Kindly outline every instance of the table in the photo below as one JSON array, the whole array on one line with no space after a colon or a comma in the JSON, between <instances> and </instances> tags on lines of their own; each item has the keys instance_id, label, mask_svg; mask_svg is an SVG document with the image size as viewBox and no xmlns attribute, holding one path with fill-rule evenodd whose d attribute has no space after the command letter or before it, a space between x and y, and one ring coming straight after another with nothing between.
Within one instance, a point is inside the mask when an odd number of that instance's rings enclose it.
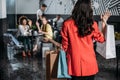
<instances>
[{"instance_id":1,"label":"table","mask_svg":"<svg viewBox=\"0 0 120 80\"><path fill-rule=\"evenodd\" d=\"M30 39L31 47L30 45L31 49L32 50L30 50L33 58L33 47L34 41L36 37L40 37L42 40L43 34L39 34L33 35L35 34L32 35L24 36L20 36L18 37L26 38Z\"/></svg>"}]
</instances>

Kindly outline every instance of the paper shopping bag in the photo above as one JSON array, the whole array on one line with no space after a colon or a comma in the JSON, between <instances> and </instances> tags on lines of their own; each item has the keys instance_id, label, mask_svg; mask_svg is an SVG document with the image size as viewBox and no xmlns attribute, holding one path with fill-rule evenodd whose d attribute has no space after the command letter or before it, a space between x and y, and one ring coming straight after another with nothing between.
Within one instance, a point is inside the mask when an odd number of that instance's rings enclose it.
<instances>
[{"instance_id":1,"label":"paper shopping bag","mask_svg":"<svg viewBox=\"0 0 120 80\"><path fill-rule=\"evenodd\" d=\"M59 53L58 65L57 78L72 78L70 77L72 76L68 75L68 71L66 57L66 53L61 49Z\"/></svg>"},{"instance_id":2,"label":"paper shopping bag","mask_svg":"<svg viewBox=\"0 0 120 80\"><path fill-rule=\"evenodd\" d=\"M46 80L68 80L66 79L58 79L57 76L58 62L58 52L56 51L47 51L46 54Z\"/></svg>"},{"instance_id":3,"label":"paper shopping bag","mask_svg":"<svg viewBox=\"0 0 120 80\"><path fill-rule=\"evenodd\" d=\"M116 58L116 54L115 43L114 28L114 26L112 25L107 25L106 30L106 37L105 35L106 41L103 43L101 43L97 42L97 44L96 51L102 56L106 59ZM101 30L101 23L99 23L99 26Z\"/></svg>"}]
</instances>

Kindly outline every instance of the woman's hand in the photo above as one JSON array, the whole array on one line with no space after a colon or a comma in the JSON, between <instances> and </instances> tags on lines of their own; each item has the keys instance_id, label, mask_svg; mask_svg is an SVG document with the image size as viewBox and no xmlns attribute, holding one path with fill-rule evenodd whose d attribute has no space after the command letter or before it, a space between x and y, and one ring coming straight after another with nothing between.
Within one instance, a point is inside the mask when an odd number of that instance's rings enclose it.
<instances>
[{"instance_id":1,"label":"woman's hand","mask_svg":"<svg viewBox=\"0 0 120 80\"><path fill-rule=\"evenodd\" d=\"M101 20L106 24L108 19L111 15L109 11L104 12L101 16Z\"/></svg>"},{"instance_id":2,"label":"woman's hand","mask_svg":"<svg viewBox=\"0 0 120 80\"><path fill-rule=\"evenodd\" d=\"M42 33L42 30L40 28L38 32L41 33Z\"/></svg>"},{"instance_id":3,"label":"woman's hand","mask_svg":"<svg viewBox=\"0 0 120 80\"><path fill-rule=\"evenodd\" d=\"M28 24L31 28L32 26L32 20L28 19Z\"/></svg>"}]
</instances>

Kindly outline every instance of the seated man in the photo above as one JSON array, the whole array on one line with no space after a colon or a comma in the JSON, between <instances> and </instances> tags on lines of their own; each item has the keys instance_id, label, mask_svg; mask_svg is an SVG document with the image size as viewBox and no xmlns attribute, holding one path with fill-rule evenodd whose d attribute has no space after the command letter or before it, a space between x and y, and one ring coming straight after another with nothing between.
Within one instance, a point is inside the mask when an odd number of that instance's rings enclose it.
<instances>
[{"instance_id":1,"label":"seated man","mask_svg":"<svg viewBox=\"0 0 120 80\"><path fill-rule=\"evenodd\" d=\"M61 30L62 24L64 20L61 16L62 15L57 15L56 18L53 19L53 22L55 23L55 27L58 28L56 29L60 31Z\"/></svg>"},{"instance_id":2,"label":"seated man","mask_svg":"<svg viewBox=\"0 0 120 80\"><path fill-rule=\"evenodd\" d=\"M54 33L54 37L55 41L56 41L60 42L61 36L60 38L60 33L62 26L62 25L64 21L64 19L60 16L62 15L57 15L56 18L53 19L54 27L55 28Z\"/></svg>"}]
</instances>

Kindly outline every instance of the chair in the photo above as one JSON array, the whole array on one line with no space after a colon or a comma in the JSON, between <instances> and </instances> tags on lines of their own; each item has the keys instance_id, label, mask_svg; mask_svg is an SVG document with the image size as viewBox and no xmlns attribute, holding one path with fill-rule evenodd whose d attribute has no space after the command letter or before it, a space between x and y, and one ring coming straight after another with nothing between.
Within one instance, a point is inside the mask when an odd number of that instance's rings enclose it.
<instances>
[{"instance_id":1,"label":"chair","mask_svg":"<svg viewBox=\"0 0 120 80\"><path fill-rule=\"evenodd\" d=\"M21 48L24 46L11 34L9 33L5 33L2 35L10 38L11 38L11 42L12 40L16 46L16 47Z\"/></svg>"},{"instance_id":2,"label":"chair","mask_svg":"<svg viewBox=\"0 0 120 80\"><path fill-rule=\"evenodd\" d=\"M42 58L45 58L45 51L52 50L53 48L53 43L46 42L42 42L41 46L42 50Z\"/></svg>"},{"instance_id":3,"label":"chair","mask_svg":"<svg viewBox=\"0 0 120 80\"><path fill-rule=\"evenodd\" d=\"M9 33L5 33L3 34L4 38L4 43L8 44L7 45L7 55L9 60L13 59L15 57L13 57L15 53L16 55L17 51L17 50L21 50L25 47L11 34Z\"/></svg>"}]
</instances>

